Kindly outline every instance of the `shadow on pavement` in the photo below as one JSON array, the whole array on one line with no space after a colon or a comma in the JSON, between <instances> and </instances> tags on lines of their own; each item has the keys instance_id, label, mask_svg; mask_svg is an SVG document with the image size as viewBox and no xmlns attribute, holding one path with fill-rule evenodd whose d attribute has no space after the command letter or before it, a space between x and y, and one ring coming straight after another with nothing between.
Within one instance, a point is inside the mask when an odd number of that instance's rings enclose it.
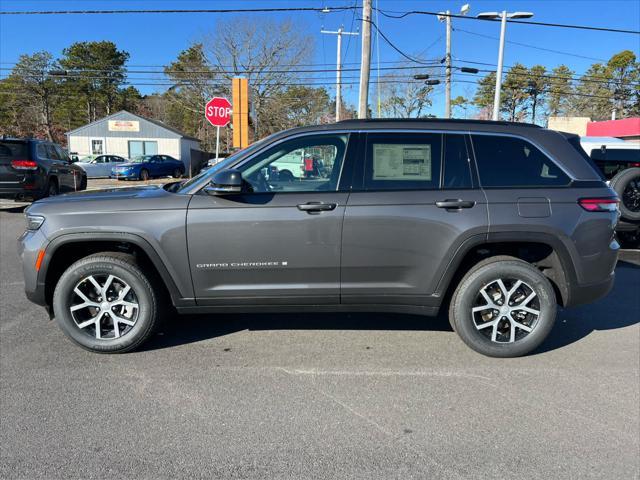
<instances>
[{"instance_id":1,"label":"shadow on pavement","mask_svg":"<svg viewBox=\"0 0 640 480\"><path fill-rule=\"evenodd\" d=\"M231 314L174 316L160 332L142 347L141 351L166 348L213 338L245 330L385 330L416 331L452 331L447 318L441 315L437 317L427 317L415 315L372 313L284 313L280 314Z\"/></svg>"},{"instance_id":2,"label":"shadow on pavement","mask_svg":"<svg viewBox=\"0 0 640 480\"><path fill-rule=\"evenodd\" d=\"M372 313L318 313L244 314L190 315L181 316L175 315L161 328L160 332L143 347L140 351L168 348L222 336L245 330L367 330L448 331L453 333L444 310L436 317L426 317L413 315ZM621 261L616 270L616 282L611 294L593 304L569 309L560 309L555 326L546 341L533 354L539 354L560 348L578 341L595 331L623 328L640 322L640 266Z\"/></svg>"},{"instance_id":3,"label":"shadow on pavement","mask_svg":"<svg viewBox=\"0 0 640 480\"><path fill-rule=\"evenodd\" d=\"M616 280L612 291L604 298L592 304L566 309L559 310L555 326L546 340L533 354L542 353L560 348L578 341L595 331L619 329L640 323L640 266L624 261L619 261L616 270Z\"/></svg>"},{"instance_id":4,"label":"shadow on pavement","mask_svg":"<svg viewBox=\"0 0 640 480\"><path fill-rule=\"evenodd\" d=\"M5 204L0 205L0 211L4 212L13 213L22 213L24 210L29 204L22 204L14 206Z\"/></svg>"}]
</instances>

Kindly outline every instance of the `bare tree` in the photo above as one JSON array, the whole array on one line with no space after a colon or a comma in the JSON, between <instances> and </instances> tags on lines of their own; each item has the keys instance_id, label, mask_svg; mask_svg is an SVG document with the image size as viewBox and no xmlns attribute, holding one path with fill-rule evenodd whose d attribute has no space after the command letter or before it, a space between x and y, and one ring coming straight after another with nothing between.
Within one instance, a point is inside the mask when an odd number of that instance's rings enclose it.
<instances>
[{"instance_id":1,"label":"bare tree","mask_svg":"<svg viewBox=\"0 0 640 480\"><path fill-rule=\"evenodd\" d=\"M244 16L220 21L216 24L215 33L206 37L203 42L206 59L215 79L222 80L222 88L230 89L231 78L242 75L248 79L252 96L251 100L254 112L256 137L260 137L277 129L277 125L272 125L268 120L269 116L267 111L271 108L270 102L289 85L293 83L301 83L296 72L300 64L310 60L313 49L313 41L310 35L303 33L309 30L302 25L289 19L278 23L262 17L248 17Z\"/></svg>"},{"instance_id":2,"label":"bare tree","mask_svg":"<svg viewBox=\"0 0 640 480\"><path fill-rule=\"evenodd\" d=\"M379 84L381 100L381 109L383 117L402 118L417 118L425 116L428 108L432 105L431 96L434 90L433 86L428 85L421 81L417 81L404 77L400 77L396 74L390 74L382 77Z\"/></svg>"}]
</instances>

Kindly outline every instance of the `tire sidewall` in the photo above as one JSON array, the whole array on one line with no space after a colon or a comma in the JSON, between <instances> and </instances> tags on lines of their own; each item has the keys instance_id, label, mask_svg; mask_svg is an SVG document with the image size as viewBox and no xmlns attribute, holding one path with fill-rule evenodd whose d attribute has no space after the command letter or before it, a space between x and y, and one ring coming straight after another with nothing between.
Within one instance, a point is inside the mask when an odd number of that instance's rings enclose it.
<instances>
[{"instance_id":1,"label":"tire sidewall","mask_svg":"<svg viewBox=\"0 0 640 480\"><path fill-rule=\"evenodd\" d=\"M618 173L610 182L611 187L615 190L620 200L619 208L622 218L635 221L640 219L640 212L631 211L624 203L623 195L626 188L630 181L637 177L640 177L640 168L630 168Z\"/></svg>"},{"instance_id":2,"label":"tire sidewall","mask_svg":"<svg viewBox=\"0 0 640 480\"><path fill-rule=\"evenodd\" d=\"M46 197L57 196L59 193L59 189L57 181L53 178L51 178L48 183L47 186Z\"/></svg>"},{"instance_id":3,"label":"tire sidewall","mask_svg":"<svg viewBox=\"0 0 640 480\"><path fill-rule=\"evenodd\" d=\"M495 262L483 266L477 270L472 272L462 281L455 296L452 308L453 317L452 321L455 325L455 330L466 344L480 353L494 357L512 357L525 355L539 346L544 340L552 329L556 315L556 300L554 291L548 280L534 267L530 267L523 262ZM525 337L513 343L496 343L485 337L474 325L471 310L475 300L481 288L500 278L512 278L521 280L533 288L538 296L540 307L540 316L534 330Z\"/></svg>"},{"instance_id":4,"label":"tire sidewall","mask_svg":"<svg viewBox=\"0 0 640 480\"><path fill-rule=\"evenodd\" d=\"M66 335L82 347L92 351L101 352L124 352L134 348L144 341L153 325L153 321L156 314L154 292L144 280L139 273L119 265L100 260L85 262L77 262L64 273L57 284L53 300L53 308L57 323ZM69 309L72 297L71 292L80 281L90 275L101 275L99 274L113 275L128 283L133 290L138 300L139 308L137 321L130 331L125 335L117 339L99 340L77 327Z\"/></svg>"},{"instance_id":5,"label":"tire sidewall","mask_svg":"<svg viewBox=\"0 0 640 480\"><path fill-rule=\"evenodd\" d=\"M140 173L140 180L145 181L149 179L150 177L149 173L146 169L142 169Z\"/></svg>"}]
</instances>

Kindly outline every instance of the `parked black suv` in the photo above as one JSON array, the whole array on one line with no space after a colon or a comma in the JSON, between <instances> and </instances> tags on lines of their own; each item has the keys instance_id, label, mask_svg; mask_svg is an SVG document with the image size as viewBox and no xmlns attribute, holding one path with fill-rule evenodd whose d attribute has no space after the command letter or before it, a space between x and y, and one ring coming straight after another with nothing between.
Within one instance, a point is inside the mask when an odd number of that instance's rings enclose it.
<instances>
[{"instance_id":1,"label":"parked black suv","mask_svg":"<svg viewBox=\"0 0 640 480\"><path fill-rule=\"evenodd\" d=\"M190 180L164 185L75 194L38 201L27 210L27 229L19 241L28 298L51 309L63 331L76 343L95 352L124 352L138 347L154 332L159 316L173 305L178 311L214 314L222 312L341 311L379 311L434 315L448 306L452 327L469 346L486 355L505 357L524 355L539 346L553 326L557 303L567 307L597 300L611 290L619 246L613 237L618 215L618 200L572 136L530 125L460 120L353 121L290 130L265 138ZM273 164L287 164L283 158L303 158L311 153L323 162L324 174L292 177L273 175Z\"/></svg>"},{"instance_id":2,"label":"parked black suv","mask_svg":"<svg viewBox=\"0 0 640 480\"><path fill-rule=\"evenodd\" d=\"M86 189L87 181L86 174L83 169L72 164L70 158L60 146L51 142L34 139L23 139L0 137L0 198L6 198L18 200L32 200L50 196L82 190Z\"/></svg>"}]
</instances>

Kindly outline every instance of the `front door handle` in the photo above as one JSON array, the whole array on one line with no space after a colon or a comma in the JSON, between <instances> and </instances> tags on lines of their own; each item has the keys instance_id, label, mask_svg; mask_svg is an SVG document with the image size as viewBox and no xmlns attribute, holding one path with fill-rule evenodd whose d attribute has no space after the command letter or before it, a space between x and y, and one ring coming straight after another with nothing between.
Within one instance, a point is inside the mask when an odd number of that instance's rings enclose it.
<instances>
[{"instance_id":1,"label":"front door handle","mask_svg":"<svg viewBox=\"0 0 640 480\"><path fill-rule=\"evenodd\" d=\"M331 211L336 208L337 204L333 203L312 202L308 202L304 204L298 204L297 207L299 210L304 211L311 214L316 213L323 211Z\"/></svg>"},{"instance_id":2,"label":"front door handle","mask_svg":"<svg viewBox=\"0 0 640 480\"><path fill-rule=\"evenodd\" d=\"M438 208L453 209L471 208L475 205L476 201L467 201L459 199L448 199L441 201L437 201L435 203Z\"/></svg>"}]
</instances>

